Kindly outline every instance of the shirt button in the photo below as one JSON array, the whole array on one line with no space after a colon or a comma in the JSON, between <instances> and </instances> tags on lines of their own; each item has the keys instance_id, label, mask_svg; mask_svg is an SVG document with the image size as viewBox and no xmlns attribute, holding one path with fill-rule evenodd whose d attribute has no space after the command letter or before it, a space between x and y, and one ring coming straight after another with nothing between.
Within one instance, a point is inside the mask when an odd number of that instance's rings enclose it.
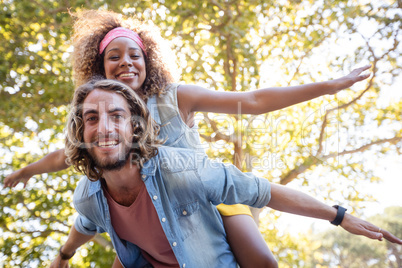
<instances>
[{"instance_id":1,"label":"shirt button","mask_svg":"<svg viewBox=\"0 0 402 268\"><path fill-rule=\"evenodd\" d=\"M158 198L155 194L153 197L153 200L157 200Z\"/></svg>"},{"instance_id":2,"label":"shirt button","mask_svg":"<svg viewBox=\"0 0 402 268\"><path fill-rule=\"evenodd\" d=\"M162 218L162 222L166 222L166 218Z\"/></svg>"},{"instance_id":3,"label":"shirt button","mask_svg":"<svg viewBox=\"0 0 402 268\"><path fill-rule=\"evenodd\" d=\"M185 210L183 210L182 214L185 215L187 215L187 211Z\"/></svg>"},{"instance_id":4,"label":"shirt button","mask_svg":"<svg viewBox=\"0 0 402 268\"><path fill-rule=\"evenodd\" d=\"M172 246L173 244L173 247L177 246L177 243L175 242L173 242Z\"/></svg>"},{"instance_id":5,"label":"shirt button","mask_svg":"<svg viewBox=\"0 0 402 268\"><path fill-rule=\"evenodd\" d=\"M142 178L145 179L146 177L145 173L143 176L142 174Z\"/></svg>"},{"instance_id":6,"label":"shirt button","mask_svg":"<svg viewBox=\"0 0 402 268\"><path fill-rule=\"evenodd\" d=\"M182 267L185 268L186 266L185 262Z\"/></svg>"}]
</instances>

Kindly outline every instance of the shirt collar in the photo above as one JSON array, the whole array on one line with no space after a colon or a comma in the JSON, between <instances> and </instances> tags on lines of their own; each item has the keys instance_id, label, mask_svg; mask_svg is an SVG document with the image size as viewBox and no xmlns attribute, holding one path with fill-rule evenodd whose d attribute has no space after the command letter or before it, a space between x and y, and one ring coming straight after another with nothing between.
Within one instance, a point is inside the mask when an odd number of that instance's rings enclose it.
<instances>
[{"instance_id":1,"label":"shirt collar","mask_svg":"<svg viewBox=\"0 0 402 268\"><path fill-rule=\"evenodd\" d=\"M143 175L150 176L154 176L157 168L157 165L156 165L158 161L158 155L156 155L156 156L150 159L146 162L144 164L142 168L141 169L141 174Z\"/></svg>"},{"instance_id":2,"label":"shirt collar","mask_svg":"<svg viewBox=\"0 0 402 268\"><path fill-rule=\"evenodd\" d=\"M88 192L88 196L90 196L94 194L100 190L101 190L101 182L102 181L98 180L94 182L90 181L89 183ZM87 177L85 178L88 180L90 180Z\"/></svg>"},{"instance_id":3,"label":"shirt collar","mask_svg":"<svg viewBox=\"0 0 402 268\"><path fill-rule=\"evenodd\" d=\"M142 175L146 175L146 178L142 179L144 180L148 177L150 176L154 176L157 168L156 162L157 164L158 155L157 155L146 162L145 162L140 172ZM90 184L88 190L88 195L90 196L101 190L101 181L99 180L94 182L90 181Z\"/></svg>"}]
</instances>

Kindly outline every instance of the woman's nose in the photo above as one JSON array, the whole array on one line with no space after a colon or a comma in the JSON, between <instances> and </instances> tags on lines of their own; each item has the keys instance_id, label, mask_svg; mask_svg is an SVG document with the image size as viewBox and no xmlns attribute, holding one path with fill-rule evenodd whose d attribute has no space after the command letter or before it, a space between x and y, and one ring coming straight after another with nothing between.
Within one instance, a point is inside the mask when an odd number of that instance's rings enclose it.
<instances>
[{"instance_id":1,"label":"woman's nose","mask_svg":"<svg viewBox=\"0 0 402 268\"><path fill-rule=\"evenodd\" d=\"M121 66L132 66L133 64L132 65L131 59L129 55L127 55L123 57L121 62Z\"/></svg>"}]
</instances>

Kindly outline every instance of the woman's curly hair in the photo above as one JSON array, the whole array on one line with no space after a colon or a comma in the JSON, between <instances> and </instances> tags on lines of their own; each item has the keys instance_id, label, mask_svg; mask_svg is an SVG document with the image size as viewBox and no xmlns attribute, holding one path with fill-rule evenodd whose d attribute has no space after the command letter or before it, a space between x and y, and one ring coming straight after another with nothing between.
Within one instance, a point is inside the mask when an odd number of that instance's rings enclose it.
<instances>
[{"instance_id":1,"label":"woman's curly hair","mask_svg":"<svg viewBox=\"0 0 402 268\"><path fill-rule=\"evenodd\" d=\"M131 149L129 154L131 163L142 167L144 163L153 157L158 154L158 148L164 141L157 138L159 133L160 126L152 119L145 103L129 86L115 80L103 79L96 79L82 85L75 90L70 112L67 122L67 128L65 147L65 152L68 164L73 165L76 170L83 173L92 181L96 181L103 177L103 171L97 167L93 159L89 153L83 137L84 133L83 110L82 111L83 104L87 96L93 91L97 89L114 92L122 96L127 102L131 114L131 118L130 122L132 127L133 133L131 144Z\"/></svg>"},{"instance_id":2,"label":"woman's curly hair","mask_svg":"<svg viewBox=\"0 0 402 268\"><path fill-rule=\"evenodd\" d=\"M138 34L141 38L145 47L147 55L145 58L146 66L146 78L140 90L144 97L146 99L155 94L160 94L164 92L167 85L175 81L171 69L172 64L167 62L162 52L161 46L163 45L164 41L160 35L158 28L152 25L143 22L133 17L126 17L120 14L110 11L90 10L85 10L75 13L70 14L76 19L73 26L73 44L74 48L73 57L73 73L76 86L79 86L87 82L95 76L105 76L104 63L103 54L99 55L99 44L108 32L113 29L119 27L124 27L132 30Z\"/></svg>"}]
</instances>

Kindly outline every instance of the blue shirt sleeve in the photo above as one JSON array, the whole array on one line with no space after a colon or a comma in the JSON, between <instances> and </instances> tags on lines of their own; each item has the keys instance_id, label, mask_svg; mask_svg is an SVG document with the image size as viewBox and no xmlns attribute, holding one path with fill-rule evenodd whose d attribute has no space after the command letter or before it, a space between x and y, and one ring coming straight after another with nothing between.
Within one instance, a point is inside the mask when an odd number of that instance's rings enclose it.
<instances>
[{"instance_id":1,"label":"blue shirt sleeve","mask_svg":"<svg viewBox=\"0 0 402 268\"><path fill-rule=\"evenodd\" d=\"M265 206L269 203L271 196L271 190L269 181L266 179L258 177L251 173L246 173L242 172L233 165L229 165L213 161L212 161L205 155L201 157L198 155L197 162L198 172L206 192L208 199L215 205L222 203L230 205L231 204L243 204L258 208L261 208Z\"/></svg>"},{"instance_id":2,"label":"blue shirt sleeve","mask_svg":"<svg viewBox=\"0 0 402 268\"><path fill-rule=\"evenodd\" d=\"M104 231L101 227L95 224L96 220L102 219L103 216L96 212L96 208L92 207L93 204L88 197L94 195L100 188L100 182L91 183L86 177L83 177L78 184L74 192L73 202L76 210L79 214L75 221L74 225L77 231L83 234L88 235L93 235L97 233L103 233Z\"/></svg>"},{"instance_id":3,"label":"blue shirt sleeve","mask_svg":"<svg viewBox=\"0 0 402 268\"><path fill-rule=\"evenodd\" d=\"M97 226L89 220L83 216L79 214L75 221L74 226L77 231L82 234L87 235L95 235L97 232Z\"/></svg>"}]
</instances>

